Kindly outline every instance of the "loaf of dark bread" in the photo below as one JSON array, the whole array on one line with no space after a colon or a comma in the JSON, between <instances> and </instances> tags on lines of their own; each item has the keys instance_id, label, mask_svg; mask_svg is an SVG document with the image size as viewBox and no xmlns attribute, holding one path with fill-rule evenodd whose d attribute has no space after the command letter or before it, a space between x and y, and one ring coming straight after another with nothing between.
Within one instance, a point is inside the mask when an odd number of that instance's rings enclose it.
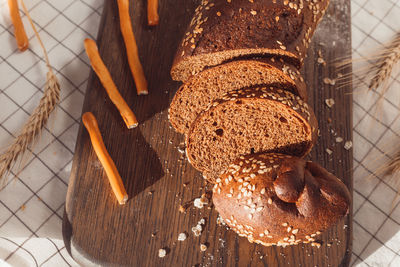
<instances>
[{"instance_id":1,"label":"loaf of dark bread","mask_svg":"<svg viewBox=\"0 0 400 267\"><path fill-rule=\"evenodd\" d=\"M203 172L204 177L212 182L225 170L228 164L240 156L253 153L268 152L282 153L302 157L310 151L317 138L317 121L311 108L299 97L287 91L274 87L255 87L231 91L213 103L203 112L197 118L193 123L186 137L186 143L187 157L194 167Z\"/></svg>"},{"instance_id":2,"label":"loaf of dark bread","mask_svg":"<svg viewBox=\"0 0 400 267\"><path fill-rule=\"evenodd\" d=\"M171 75L174 80L188 81L189 77L198 73L208 66L216 66L231 59L243 57L277 55L285 56L293 61L299 67L302 63L311 38L318 23L328 6L329 0L224 0L203 0L198 8L177 51L171 71Z\"/></svg>"},{"instance_id":3,"label":"loaf of dark bread","mask_svg":"<svg viewBox=\"0 0 400 267\"><path fill-rule=\"evenodd\" d=\"M176 130L181 133L187 134L191 125L198 115L200 113L209 106L212 101L219 98L224 94L230 91L246 87L258 85L273 86L279 86L299 96L305 101L307 98L307 90L303 79L299 72L294 66L284 63L283 58L265 58L267 59L249 60L242 60L234 61L219 65L215 67L207 69L192 77L183 85L179 89L172 100L169 111L169 120Z\"/></svg>"},{"instance_id":4,"label":"loaf of dark bread","mask_svg":"<svg viewBox=\"0 0 400 267\"><path fill-rule=\"evenodd\" d=\"M220 177L214 187L213 200L216 209L229 227L241 236L246 237L249 241L267 246L275 245L282 246L313 242L319 234L334 225L341 218L348 213L351 199L350 194L346 186L336 177L317 164L287 155L277 154L254 154L241 157L232 163Z\"/></svg>"}]
</instances>

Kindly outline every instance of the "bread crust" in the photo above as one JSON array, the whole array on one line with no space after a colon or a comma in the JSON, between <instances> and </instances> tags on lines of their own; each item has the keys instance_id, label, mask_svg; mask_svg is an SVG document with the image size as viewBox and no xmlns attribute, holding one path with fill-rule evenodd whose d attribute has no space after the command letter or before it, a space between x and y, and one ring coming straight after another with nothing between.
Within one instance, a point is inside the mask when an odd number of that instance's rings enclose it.
<instances>
[{"instance_id":1,"label":"bread crust","mask_svg":"<svg viewBox=\"0 0 400 267\"><path fill-rule=\"evenodd\" d=\"M336 223L349 212L349 208L351 204L351 197L347 188L342 181L317 164L287 155L279 154L254 154L241 157L232 163L216 182L213 191L213 201L216 209L229 227L241 236L246 237L249 241L267 246L275 245L283 246L314 242L319 234L326 230Z\"/></svg>"},{"instance_id":2,"label":"bread crust","mask_svg":"<svg viewBox=\"0 0 400 267\"><path fill-rule=\"evenodd\" d=\"M195 11L195 14L177 51L171 70L171 75L174 80L188 81L189 77L198 73L208 66L215 66L233 58L238 58L251 55L255 56L278 55L285 56L292 59L299 68L302 64L312 36L329 3L329 0L318 0L314 1L300 0L256 0L252 1L246 0L236 0L232 1L222 0L204 0Z\"/></svg>"}]
</instances>

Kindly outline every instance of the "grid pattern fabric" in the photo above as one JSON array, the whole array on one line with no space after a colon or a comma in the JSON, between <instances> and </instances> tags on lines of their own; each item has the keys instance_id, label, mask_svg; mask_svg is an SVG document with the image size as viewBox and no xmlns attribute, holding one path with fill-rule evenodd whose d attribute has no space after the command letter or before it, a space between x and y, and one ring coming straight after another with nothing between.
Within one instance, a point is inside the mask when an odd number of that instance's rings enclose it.
<instances>
[{"instance_id":1,"label":"grid pattern fabric","mask_svg":"<svg viewBox=\"0 0 400 267\"><path fill-rule=\"evenodd\" d=\"M0 194L0 265L7 263L13 266L78 266L67 253L62 240L61 225L65 199L87 80L90 69L83 47L83 38L96 36L103 5L101 0L26 0L27 5L49 53L50 60L61 84L61 101L35 146L21 163L20 172L12 174L6 187ZM351 266L400 266L400 198L395 197L400 184L396 182L396 177L385 177L377 171L392 155L400 142L400 72L394 72L388 84L388 90L382 98L380 90L368 92L363 73L373 65L373 55L380 51L400 30L400 0L351 0L353 58L358 59L353 64L355 89L353 95L354 199L353 204L354 224L353 256ZM8 16L8 9L5 0L0 0L0 113L0 149L4 149L18 133L20 128L37 104L43 92L46 70L41 51L31 29L26 27L30 42L30 49L22 54L16 49L12 26ZM27 20L21 11L23 20L27 26Z\"/></svg>"}]
</instances>

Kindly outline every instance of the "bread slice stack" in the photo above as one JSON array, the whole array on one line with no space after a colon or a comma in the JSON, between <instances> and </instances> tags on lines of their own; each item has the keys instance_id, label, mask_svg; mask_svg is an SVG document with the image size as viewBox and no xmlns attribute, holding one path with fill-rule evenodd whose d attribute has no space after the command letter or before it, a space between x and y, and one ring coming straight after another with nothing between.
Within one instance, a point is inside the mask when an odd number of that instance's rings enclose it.
<instances>
[{"instance_id":1,"label":"bread slice stack","mask_svg":"<svg viewBox=\"0 0 400 267\"><path fill-rule=\"evenodd\" d=\"M178 49L171 71L172 78L183 82L173 99L169 111L169 119L174 128L186 137L186 154L190 162L209 182L214 183L214 202L217 209L230 227L253 242L269 245L288 245L311 241L305 237L325 230L348 212L350 199L347 189L341 181L318 165L307 163L302 159L310 152L317 139L318 126L313 110L307 103L307 90L300 71L311 38L328 5L329 0L203 0L198 8ZM280 222L286 216L293 219L290 223L302 228L287 236L272 223ZM321 218L315 223L309 220L312 211L317 211ZM256 221L251 223L255 211L262 211ZM244 195L251 206L239 202ZM238 225L251 228L238 230ZM302 234L301 238L296 238L297 231ZM260 204L255 204L255 196ZM261 232L264 226L267 233Z\"/></svg>"}]
</instances>

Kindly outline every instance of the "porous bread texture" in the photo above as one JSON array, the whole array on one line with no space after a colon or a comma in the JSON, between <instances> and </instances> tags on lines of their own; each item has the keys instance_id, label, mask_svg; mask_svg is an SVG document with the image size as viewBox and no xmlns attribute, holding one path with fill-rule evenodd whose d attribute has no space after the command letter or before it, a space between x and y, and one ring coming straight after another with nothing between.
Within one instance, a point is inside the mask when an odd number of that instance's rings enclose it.
<instances>
[{"instance_id":1,"label":"porous bread texture","mask_svg":"<svg viewBox=\"0 0 400 267\"><path fill-rule=\"evenodd\" d=\"M311 162L307 162L302 159L282 154L254 154L240 157L232 163L217 180L213 190L213 202L217 211L229 227L241 236L246 237L249 241L267 246L277 245L279 246L296 245L300 243L308 243L316 241L317 236L335 224L348 213L351 202L350 194L346 186L336 177L317 164Z\"/></svg>"},{"instance_id":2,"label":"porous bread texture","mask_svg":"<svg viewBox=\"0 0 400 267\"><path fill-rule=\"evenodd\" d=\"M263 152L277 152L302 157L310 151L317 138L317 123L313 111L301 98L281 89L272 87L255 87L231 91L221 98L217 100L201 113L193 123L186 137L187 151L187 156L192 165L197 169L203 172L203 176L212 183L227 166L231 162L241 155Z\"/></svg>"},{"instance_id":3,"label":"porous bread texture","mask_svg":"<svg viewBox=\"0 0 400 267\"><path fill-rule=\"evenodd\" d=\"M299 72L294 66L284 63L282 58L273 58L253 60L242 60L234 61L219 65L215 67L209 68L192 77L178 89L171 103L169 111L169 119L171 124L178 132L187 134L191 125L198 115L213 101L229 91L256 85L275 86L281 87L299 96L304 100L307 100L307 91L304 81Z\"/></svg>"},{"instance_id":4,"label":"porous bread texture","mask_svg":"<svg viewBox=\"0 0 400 267\"><path fill-rule=\"evenodd\" d=\"M195 14L177 51L171 71L171 75L174 80L188 81L189 77L198 73L208 66L215 66L232 59L247 56L266 56L277 55L289 57L300 67L303 61L312 36L316 27L326 10L329 0L315 0L311 1L305 0L259 0L255 1L243 0L228 1L224 0L203 0L200 6L196 9Z\"/></svg>"}]
</instances>

